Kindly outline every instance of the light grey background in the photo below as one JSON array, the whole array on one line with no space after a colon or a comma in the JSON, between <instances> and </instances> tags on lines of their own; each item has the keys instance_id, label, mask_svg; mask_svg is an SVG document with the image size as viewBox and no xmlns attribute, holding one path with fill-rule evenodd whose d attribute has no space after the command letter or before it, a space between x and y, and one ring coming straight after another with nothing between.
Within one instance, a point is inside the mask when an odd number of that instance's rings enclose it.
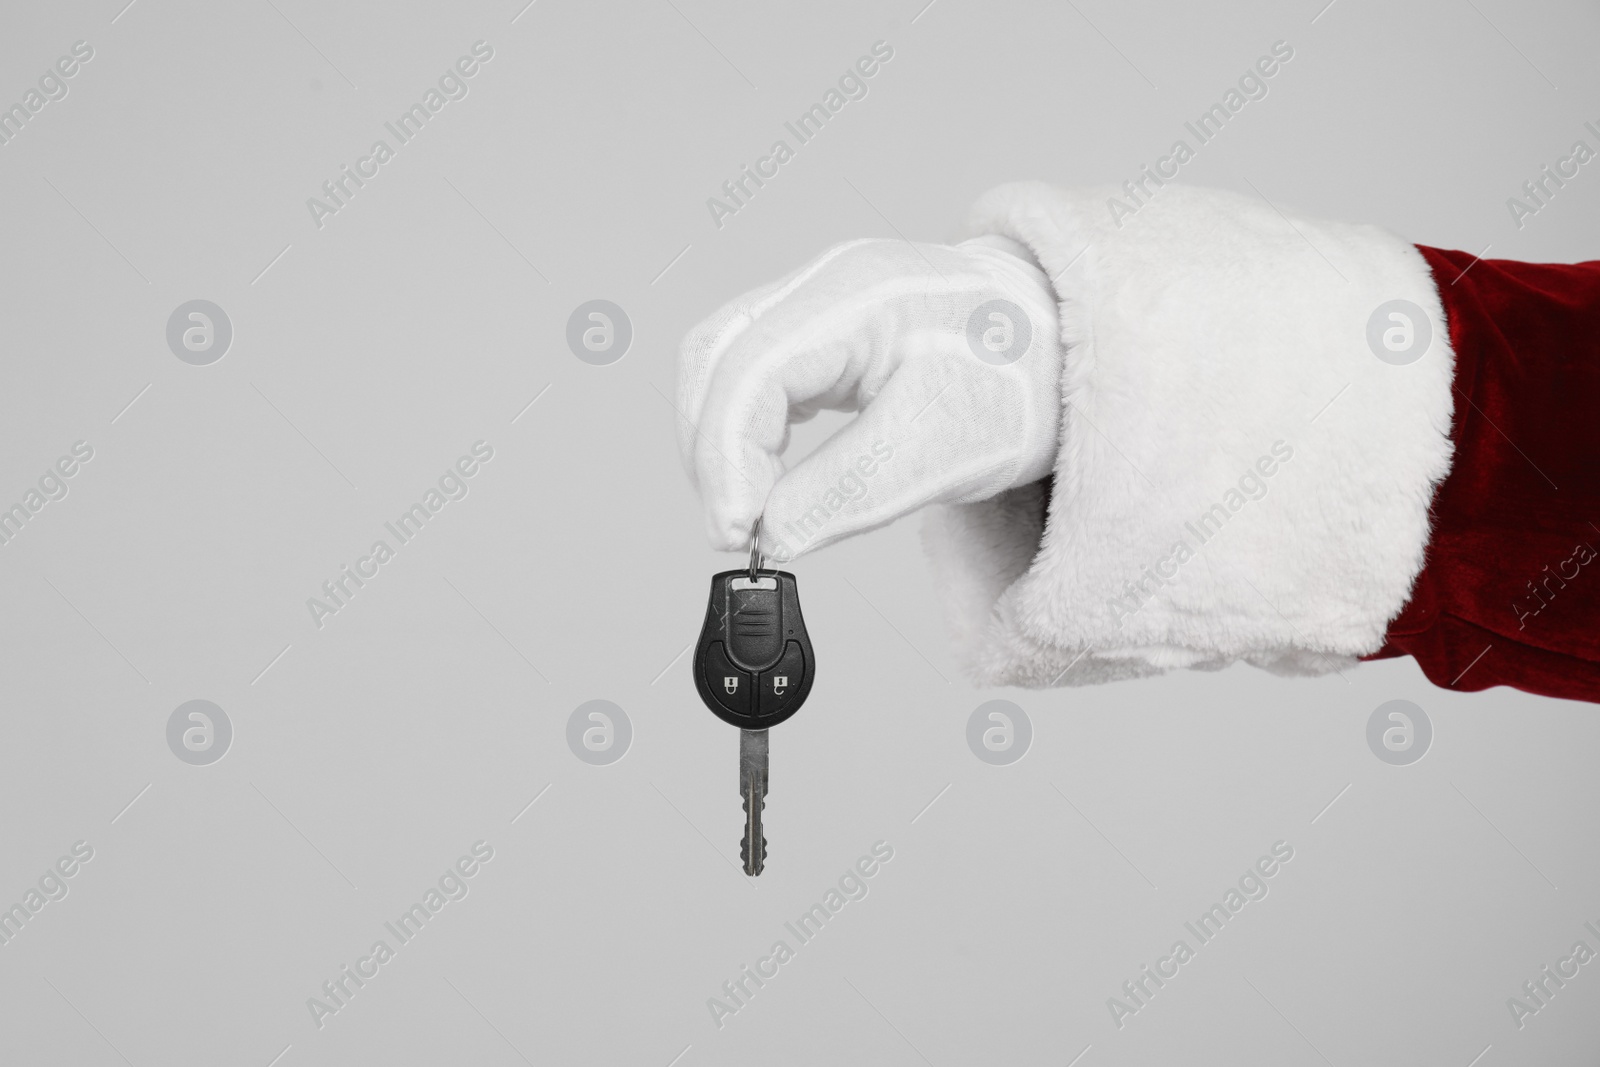
<instances>
[{"instance_id":1,"label":"light grey background","mask_svg":"<svg viewBox=\"0 0 1600 1067\"><path fill-rule=\"evenodd\" d=\"M95 856L0 954L0 1062L20 1064L937 1064L1579 1064L1600 1051L1600 967L1590 965L1519 1031L1505 1001L1600 921L1595 709L1508 692L1445 693L1402 660L1294 682L1245 668L1053 693L975 691L954 671L912 520L795 564L821 666L806 710L773 734L768 870L754 883L737 870L736 734L698 704L684 651L700 624L713 554L673 448L673 351L684 330L725 300L852 236L948 237L975 195L1001 180L1120 181L1157 156L1279 38L1296 55L1181 179L1261 193L1315 214L1381 223L1413 240L1511 258L1571 260L1600 256L1600 164L1591 165L1519 232L1504 202L1600 119L1593 4L1480 0L1142 4L828 0L780 7L701 0L414 4L112 0L7 7L0 39L0 102L11 103L80 38L96 56L0 155L0 502L9 507L79 438L95 456L0 555L0 904L9 905L80 838ZM1105 1004L1278 839L1296 850L1271 887L1119 1031ZM480 38L496 50L469 88L319 231L304 204ZM304 604L480 438L496 455L429 527L319 631ZM857 100L719 230L704 203L881 38L896 52ZM470 887L319 1030L305 1004L478 839L496 850ZM720 1030L706 1005L879 839L896 851L869 886ZM580 763L564 743L568 714L589 699L614 700L632 719L633 750L609 767ZM1031 715L1033 749L1011 767L980 763L964 741L972 709L1003 694ZM167 716L189 699L214 700L233 721L233 749L210 767L183 764L165 744ZM597 297L626 308L636 336L620 363L591 367L565 349L568 313ZM227 310L235 339L220 363L190 367L165 347L167 315L197 297ZM1431 716L1434 747L1414 766L1387 766L1366 748L1368 714L1403 697ZM796 435L801 454L838 423L821 420Z\"/></svg>"}]
</instances>

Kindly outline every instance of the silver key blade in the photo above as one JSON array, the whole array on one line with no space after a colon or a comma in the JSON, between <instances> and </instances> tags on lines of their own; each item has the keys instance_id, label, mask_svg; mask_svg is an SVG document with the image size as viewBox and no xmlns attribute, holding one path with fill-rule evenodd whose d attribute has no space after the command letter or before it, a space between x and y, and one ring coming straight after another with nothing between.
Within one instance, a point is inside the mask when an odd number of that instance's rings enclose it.
<instances>
[{"instance_id":1,"label":"silver key blade","mask_svg":"<svg viewBox=\"0 0 1600 1067\"><path fill-rule=\"evenodd\" d=\"M766 856L766 847L762 819L768 779L768 730L740 730L740 789L745 815L745 827L741 842L741 857L746 875L755 876L762 872Z\"/></svg>"}]
</instances>

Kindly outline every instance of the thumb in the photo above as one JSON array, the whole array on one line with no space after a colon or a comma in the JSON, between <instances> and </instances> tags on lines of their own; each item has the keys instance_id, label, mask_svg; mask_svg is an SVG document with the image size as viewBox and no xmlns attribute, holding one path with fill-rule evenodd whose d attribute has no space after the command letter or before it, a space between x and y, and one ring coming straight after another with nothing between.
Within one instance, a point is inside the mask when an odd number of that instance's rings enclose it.
<instances>
[{"instance_id":1,"label":"thumb","mask_svg":"<svg viewBox=\"0 0 1600 1067\"><path fill-rule=\"evenodd\" d=\"M1024 384L1016 374L976 363L964 347L901 367L863 412L778 480L766 498L761 535L762 551L776 561L785 561L849 536L876 529L933 502L967 502L989 498L1010 486L1022 468L1027 416Z\"/></svg>"}]
</instances>

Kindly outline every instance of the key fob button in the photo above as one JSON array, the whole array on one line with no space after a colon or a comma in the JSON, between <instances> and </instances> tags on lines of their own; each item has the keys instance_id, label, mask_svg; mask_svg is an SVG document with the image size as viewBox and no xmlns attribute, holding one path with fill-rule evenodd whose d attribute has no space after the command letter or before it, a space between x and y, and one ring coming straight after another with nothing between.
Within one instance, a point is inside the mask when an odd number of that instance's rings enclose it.
<instances>
[{"instance_id":1,"label":"key fob button","mask_svg":"<svg viewBox=\"0 0 1600 1067\"><path fill-rule=\"evenodd\" d=\"M739 588L740 582L735 582L729 592L729 619L728 634L733 657L754 671L770 667L778 657L783 648L781 597L776 580L770 577L761 579L768 587Z\"/></svg>"},{"instance_id":2,"label":"key fob button","mask_svg":"<svg viewBox=\"0 0 1600 1067\"><path fill-rule=\"evenodd\" d=\"M795 641L788 641L780 660L769 670L760 674L758 704L760 716L764 719L782 714L804 697L808 686L802 684L807 681L805 657L801 645Z\"/></svg>"},{"instance_id":3,"label":"key fob button","mask_svg":"<svg viewBox=\"0 0 1600 1067\"><path fill-rule=\"evenodd\" d=\"M704 660L705 682L708 690L719 705L731 713L742 716L752 715L753 689L752 679L749 674L738 668L731 662L722 643L718 642L709 646Z\"/></svg>"}]
</instances>

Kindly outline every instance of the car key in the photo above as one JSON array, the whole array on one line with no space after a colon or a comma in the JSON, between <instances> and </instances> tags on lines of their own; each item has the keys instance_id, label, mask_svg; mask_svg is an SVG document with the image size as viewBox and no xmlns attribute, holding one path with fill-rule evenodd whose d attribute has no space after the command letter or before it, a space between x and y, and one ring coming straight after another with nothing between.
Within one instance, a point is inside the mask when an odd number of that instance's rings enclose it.
<instances>
[{"instance_id":1,"label":"car key","mask_svg":"<svg viewBox=\"0 0 1600 1067\"><path fill-rule=\"evenodd\" d=\"M745 815L740 854L746 875L759 875L765 866L766 848L762 818L768 783L769 729L796 713L811 689L815 660L799 605L795 576L785 571L763 569L759 545L760 520L756 521L749 567L713 575L709 602L694 661L695 686L706 705L718 717L740 729L740 789Z\"/></svg>"}]
</instances>

